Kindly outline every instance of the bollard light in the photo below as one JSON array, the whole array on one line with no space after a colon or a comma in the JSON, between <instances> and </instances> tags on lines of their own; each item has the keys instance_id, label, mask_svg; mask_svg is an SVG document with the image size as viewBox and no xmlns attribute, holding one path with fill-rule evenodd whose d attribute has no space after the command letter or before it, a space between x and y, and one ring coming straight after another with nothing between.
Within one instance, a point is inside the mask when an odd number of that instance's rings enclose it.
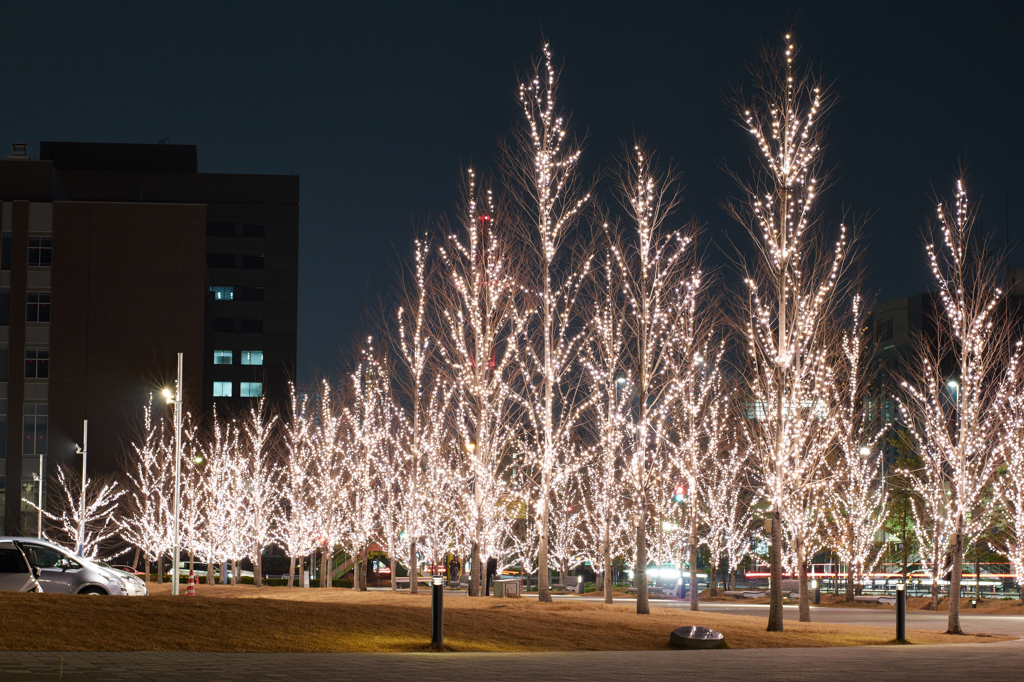
<instances>
[{"instance_id":1,"label":"bollard light","mask_svg":"<svg viewBox=\"0 0 1024 682\"><path fill-rule=\"evenodd\" d=\"M432 581L432 646L440 651L443 645L443 578L440 576L433 576Z\"/></svg>"},{"instance_id":2,"label":"bollard light","mask_svg":"<svg viewBox=\"0 0 1024 682\"><path fill-rule=\"evenodd\" d=\"M812 580L810 585L813 592L813 603L816 605L820 605L821 601L820 585L818 580Z\"/></svg>"},{"instance_id":3,"label":"bollard light","mask_svg":"<svg viewBox=\"0 0 1024 682\"><path fill-rule=\"evenodd\" d=\"M976 609L977 607L977 599L971 599L971 604L973 609Z\"/></svg>"},{"instance_id":4,"label":"bollard light","mask_svg":"<svg viewBox=\"0 0 1024 682\"><path fill-rule=\"evenodd\" d=\"M896 585L897 597L897 617L896 638L898 642L906 642L906 597L905 584L901 583Z\"/></svg>"}]
</instances>

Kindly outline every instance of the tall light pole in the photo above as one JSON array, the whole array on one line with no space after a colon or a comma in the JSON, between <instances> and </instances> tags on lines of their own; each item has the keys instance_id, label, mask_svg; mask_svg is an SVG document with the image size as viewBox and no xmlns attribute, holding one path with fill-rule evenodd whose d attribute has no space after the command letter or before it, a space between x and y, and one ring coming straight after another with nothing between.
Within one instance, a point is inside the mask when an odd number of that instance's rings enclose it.
<instances>
[{"instance_id":1,"label":"tall light pole","mask_svg":"<svg viewBox=\"0 0 1024 682\"><path fill-rule=\"evenodd\" d=\"M37 539L42 539L42 519L43 497L43 483L44 479L43 470L43 455L39 454L39 471L38 475L34 475L34 479L39 482L37 513Z\"/></svg>"},{"instance_id":2,"label":"tall light pole","mask_svg":"<svg viewBox=\"0 0 1024 682\"><path fill-rule=\"evenodd\" d=\"M181 420L183 361L183 354L179 352L177 356L177 377L176 388L174 394L168 389L164 389L163 393L167 400L168 404L174 404L175 410L175 431L174 502L173 508L174 518L173 524L172 575L172 595L177 596L179 592L179 568L180 546L179 528L180 514L180 480L181 458Z\"/></svg>"},{"instance_id":3,"label":"tall light pole","mask_svg":"<svg viewBox=\"0 0 1024 682\"><path fill-rule=\"evenodd\" d=\"M88 421L86 418L83 422L83 445L76 453L82 455L82 478L80 502L80 514L78 534L79 536L77 549L79 557L84 556L85 509L86 505L87 479L87 445Z\"/></svg>"}]
</instances>

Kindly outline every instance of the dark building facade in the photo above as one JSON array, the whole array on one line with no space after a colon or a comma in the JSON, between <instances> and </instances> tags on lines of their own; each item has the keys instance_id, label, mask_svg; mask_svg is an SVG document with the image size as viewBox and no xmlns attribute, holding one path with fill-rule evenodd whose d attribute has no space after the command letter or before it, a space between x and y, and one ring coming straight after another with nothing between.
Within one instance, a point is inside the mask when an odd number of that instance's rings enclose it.
<instances>
[{"instance_id":1,"label":"dark building facade","mask_svg":"<svg viewBox=\"0 0 1024 682\"><path fill-rule=\"evenodd\" d=\"M206 414L215 403L220 412L243 409L261 395L273 402L285 401L296 355L299 177L199 173L196 147L185 145L138 145L42 142L38 161L20 150L0 163L0 444L0 509L6 534L35 533L35 513L20 498L38 499L41 466L45 477L58 463L79 467L83 420L89 419L89 470L116 473L126 460L150 395L174 383L177 353L183 352L186 409ZM156 398L156 414L169 409Z\"/></svg>"}]
</instances>

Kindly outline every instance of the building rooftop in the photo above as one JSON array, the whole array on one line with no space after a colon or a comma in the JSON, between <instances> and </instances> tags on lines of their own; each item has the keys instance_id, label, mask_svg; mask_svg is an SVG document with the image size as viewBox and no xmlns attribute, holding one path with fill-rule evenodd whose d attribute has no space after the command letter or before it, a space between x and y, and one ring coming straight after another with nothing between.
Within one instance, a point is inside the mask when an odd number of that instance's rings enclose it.
<instances>
[{"instance_id":1,"label":"building rooftop","mask_svg":"<svg viewBox=\"0 0 1024 682\"><path fill-rule=\"evenodd\" d=\"M40 160L52 161L55 169L59 171L154 172L198 173L198 162L197 147L193 145L101 143L41 141L40 146Z\"/></svg>"}]
</instances>

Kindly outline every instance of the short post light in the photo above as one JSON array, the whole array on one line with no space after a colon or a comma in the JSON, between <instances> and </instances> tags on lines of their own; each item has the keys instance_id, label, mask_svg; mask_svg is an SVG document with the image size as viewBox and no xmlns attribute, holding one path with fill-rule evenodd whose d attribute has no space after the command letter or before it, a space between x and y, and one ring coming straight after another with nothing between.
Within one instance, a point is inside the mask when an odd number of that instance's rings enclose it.
<instances>
[{"instance_id":1,"label":"short post light","mask_svg":"<svg viewBox=\"0 0 1024 682\"><path fill-rule=\"evenodd\" d=\"M811 580L811 587L813 591L813 603L816 605L820 605L821 601L820 584L818 580Z\"/></svg>"},{"instance_id":2,"label":"short post light","mask_svg":"<svg viewBox=\"0 0 1024 682\"><path fill-rule=\"evenodd\" d=\"M897 597L896 601L897 613L896 636L896 640L901 643L906 642L906 595L905 584L901 582L896 587L896 593Z\"/></svg>"},{"instance_id":3,"label":"short post light","mask_svg":"<svg viewBox=\"0 0 1024 682\"><path fill-rule=\"evenodd\" d=\"M433 576L432 581L432 647L439 650L443 647L443 590L444 588L442 576Z\"/></svg>"}]
</instances>

